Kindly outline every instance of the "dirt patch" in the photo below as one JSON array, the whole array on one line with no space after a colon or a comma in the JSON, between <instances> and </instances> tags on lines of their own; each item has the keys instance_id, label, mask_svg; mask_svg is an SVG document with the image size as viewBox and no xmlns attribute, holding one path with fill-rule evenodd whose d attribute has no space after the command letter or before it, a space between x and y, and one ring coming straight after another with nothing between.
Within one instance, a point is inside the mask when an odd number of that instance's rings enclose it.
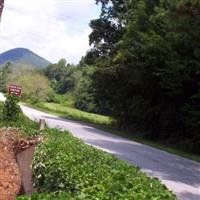
<instances>
[{"instance_id":1,"label":"dirt patch","mask_svg":"<svg viewBox=\"0 0 200 200\"><path fill-rule=\"evenodd\" d=\"M32 175L31 168L30 168L35 146L41 139L41 138L24 139L23 134L18 129L10 128L0 129L0 200L14 200L16 196L20 193L24 193L29 194L36 191L33 187L31 179Z\"/></svg>"},{"instance_id":2,"label":"dirt patch","mask_svg":"<svg viewBox=\"0 0 200 200\"><path fill-rule=\"evenodd\" d=\"M15 199L16 195L19 193L21 185L21 178L19 168L15 160L15 155L13 151L12 152L12 148L9 143L4 143L0 142L0 192L1 200L11 200Z\"/></svg>"}]
</instances>

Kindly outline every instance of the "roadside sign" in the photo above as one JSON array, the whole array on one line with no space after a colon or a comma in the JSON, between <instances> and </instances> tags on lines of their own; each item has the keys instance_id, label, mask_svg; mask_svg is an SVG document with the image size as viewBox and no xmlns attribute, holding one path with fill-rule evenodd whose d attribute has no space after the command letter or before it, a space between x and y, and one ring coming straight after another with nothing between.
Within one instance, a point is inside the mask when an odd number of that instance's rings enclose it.
<instances>
[{"instance_id":1,"label":"roadside sign","mask_svg":"<svg viewBox=\"0 0 200 200\"><path fill-rule=\"evenodd\" d=\"M8 89L9 93L9 94L13 94L17 96L20 96L22 91L22 87L20 86L15 85L11 84L9 86L9 91Z\"/></svg>"}]
</instances>

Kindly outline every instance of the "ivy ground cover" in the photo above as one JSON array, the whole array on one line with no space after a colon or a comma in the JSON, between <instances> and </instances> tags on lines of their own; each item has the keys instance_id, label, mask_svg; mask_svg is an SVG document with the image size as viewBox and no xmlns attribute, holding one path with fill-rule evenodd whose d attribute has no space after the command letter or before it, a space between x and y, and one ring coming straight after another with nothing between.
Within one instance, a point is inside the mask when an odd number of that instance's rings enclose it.
<instances>
[{"instance_id":1,"label":"ivy ground cover","mask_svg":"<svg viewBox=\"0 0 200 200\"><path fill-rule=\"evenodd\" d=\"M44 135L45 139L43 143L38 146L36 150L32 166L34 183L37 188L39 193L44 193L41 195L34 195L34 199L62 199L66 199L115 200L161 200L173 200L177 198L163 185L162 185L158 179L147 177L147 175L140 171L138 167L131 166L127 163L119 160L113 156L83 143L83 142L73 137L69 132L62 132L52 129L48 129Z\"/></svg>"}]
</instances>

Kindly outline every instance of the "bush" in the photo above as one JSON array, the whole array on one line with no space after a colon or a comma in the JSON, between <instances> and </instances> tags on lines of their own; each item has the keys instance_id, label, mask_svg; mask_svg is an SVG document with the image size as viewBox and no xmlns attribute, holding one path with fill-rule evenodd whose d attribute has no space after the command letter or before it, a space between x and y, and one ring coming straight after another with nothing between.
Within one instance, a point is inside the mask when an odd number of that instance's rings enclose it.
<instances>
[{"instance_id":1,"label":"bush","mask_svg":"<svg viewBox=\"0 0 200 200\"><path fill-rule=\"evenodd\" d=\"M59 97L58 99L57 96L54 92L50 92L48 95L47 99L46 100L47 102L54 103L60 103Z\"/></svg>"},{"instance_id":2,"label":"bush","mask_svg":"<svg viewBox=\"0 0 200 200\"><path fill-rule=\"evenodd\" d=\"M21 111L21 110L18 104L19 100L19 97L18 97L14 95L8 95L8 96L4 104L3 109L3 116L4 120L17 120Z\"/></svg>"},{"instance_id":3,"label":"bush","mask_svg":"<svg viewBox=\"0 0 200 200\"><path fill-rule=\"evenodd\" d=\"M32 165L33 171L33 180L35 185L39 190L39 192L47 192L56 193L61 191L71 195L75 199L118 199L146 199L150 200L157 199L176 199L174 195L163 185L157 179L148 177L136 167L128 165L127 163L119 160L115 157L87 145L75 138L67 132L61 132L57 130L48 130L46 135L46 142L37 146Z\"/></svg>"},{"instance_id":4,"label":"bush","mask_svg":"<svg viewBox=\"0 0 200 200\"><path fill-rule=\"evenodd\" d=\"M23 113L19 113L17 120L15 118L11 120L5 120L5 116L3 114L3 110L4 106L0 101L0 127L15 127L21 129L27 137L33 136L37 134L38 134L38 127L37 123L34 122L29 119L25 116L24 117Z\"/></svg>"}]
</instances>

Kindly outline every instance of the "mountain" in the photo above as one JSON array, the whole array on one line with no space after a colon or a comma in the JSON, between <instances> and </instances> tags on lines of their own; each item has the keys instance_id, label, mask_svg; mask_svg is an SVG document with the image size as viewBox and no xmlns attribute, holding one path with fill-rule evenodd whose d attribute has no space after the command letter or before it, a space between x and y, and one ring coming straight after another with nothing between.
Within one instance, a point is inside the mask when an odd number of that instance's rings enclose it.
<instances>
[{"instance_id":1,"label":"mountain","mask_svg":"<svg viewBox=\"0 0 200 200\"><path fill-rule=\"evenodd\" d=\"M16 48L5 52L1 54L0 55L0 66L4 64L9 61L13 62L14 63L26 63L30 64L35 67L38 68L43 68L50 64L51 63L47 60L41 57L28 49L22 48Z\"/></svg>"}]
</instances>

